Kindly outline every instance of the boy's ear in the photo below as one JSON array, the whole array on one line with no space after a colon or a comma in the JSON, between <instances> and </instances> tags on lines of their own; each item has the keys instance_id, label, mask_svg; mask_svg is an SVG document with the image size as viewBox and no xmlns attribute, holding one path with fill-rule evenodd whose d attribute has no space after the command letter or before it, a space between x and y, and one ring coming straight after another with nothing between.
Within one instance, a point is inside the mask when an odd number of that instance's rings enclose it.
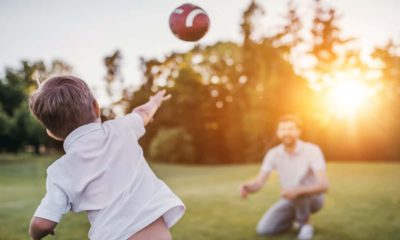
<instances>
[{"instance_id":1,"label":"boy's ear","mask_svg":"<svg viewBox=\"0 0 400 240\"><path fill-rule=\"evenodd\" d=\"M52 138L58 141L62 141L65 140L58 137L55 136L50 130L46 129L47 134Z\"/></svg>"},{"instance_id":2,"label":"boy's ear","mask_svg":"<svg viewBox=\"0 0 400 240\"><path fill-rule=\"evenodd\" d=\"M95 112L97 118L99 118L101 114L100 108L99 104L97 100L94 100L93 103L93 108Z\"/></svg>"}]
</instances>

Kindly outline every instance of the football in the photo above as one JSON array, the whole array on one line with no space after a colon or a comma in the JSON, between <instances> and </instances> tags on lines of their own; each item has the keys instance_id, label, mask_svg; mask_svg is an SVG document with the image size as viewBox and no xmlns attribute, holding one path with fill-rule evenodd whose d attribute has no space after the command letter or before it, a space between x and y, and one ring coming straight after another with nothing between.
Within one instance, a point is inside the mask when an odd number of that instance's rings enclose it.
<instances>
[{"instance_id":1,"label":"football","mask_svg":"<svg viewBox=\"0 0 400 240\"><path fill-rule=\"evenodd\" d=\"M170 16L169 21L170 28L173 34L178 38L185 41L197 41L201 39L207 32L209 28L210 22L209 18L206 12L201 8L195 5L191 4L183 4L177 8L172 12Z\"/></svg>"}]
</instances>

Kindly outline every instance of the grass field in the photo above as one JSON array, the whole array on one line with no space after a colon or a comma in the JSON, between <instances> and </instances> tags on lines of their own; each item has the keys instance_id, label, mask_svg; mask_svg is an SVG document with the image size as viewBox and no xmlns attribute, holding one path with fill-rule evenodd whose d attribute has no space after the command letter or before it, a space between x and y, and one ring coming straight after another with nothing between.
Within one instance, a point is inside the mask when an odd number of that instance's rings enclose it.
<instances>
[{"instance_id":1,"label":"grass field","mask_svg":"<svg viewBox=\"0 0 400 240\"><path fill-rule=\"evenodd\" d=\"M158 175L169 184L187 205L187 211L184 217L172 230L175 240L215 240L219 239L228 240L295 239L297 232L291 231L279 236L270 238L256 236L254 229L258 220L266 209L278 199L278 185L276 175L267 185L264 190L245 201L238 198L237 186L241 181L255 174L259 168L255 165L198 167L194 166L173 166L154 164L153 168ZM377 164L367 163L332 163L327 166L331 184L331 189L326 198L325 208L319 213L313 217L316 229L316 239L333 240L352 239L381 239L385 240L400 239L400 164L381 163ZM45 168L55 156L38 158L27 155L16 157L0 155L0 240L23 239L28 239L27 232L28 223L44 192ZM51 236L45 239L87 239L87 233L89 226L85 214L76 214L70 213L65 216L60 224L56 229L56 237Z\"/></svg>"}]
</instances>

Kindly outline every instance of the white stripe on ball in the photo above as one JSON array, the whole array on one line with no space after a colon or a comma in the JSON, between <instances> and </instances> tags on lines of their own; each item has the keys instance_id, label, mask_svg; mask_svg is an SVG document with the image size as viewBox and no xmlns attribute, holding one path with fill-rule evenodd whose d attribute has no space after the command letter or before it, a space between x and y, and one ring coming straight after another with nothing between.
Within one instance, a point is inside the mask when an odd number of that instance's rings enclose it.
<instances>
[{"instance_id":1,"label":"white stripe on ball","mask_svg":"<svg viewBox=\"0 0 400 240\"><path fill-rule=\"evenodd\" d=\"M186 27L192 27L193 25L194 20L197 15L202 14L206 14L204 10L200 9L197 8L197 9L192 10L188 15L186 18L186 22L185 23Z\"/></svg>"},{"instance_id":2,"label":"white stripe on ball","mask_svg":"<svg viewBox=\"0 0 400 240\"><path fill-rule=\"evenodd\" d=\"M175 10L174 13L179 14L181 14L185 11L183 9L179 8Z\"/></svg>"}]
</instances>

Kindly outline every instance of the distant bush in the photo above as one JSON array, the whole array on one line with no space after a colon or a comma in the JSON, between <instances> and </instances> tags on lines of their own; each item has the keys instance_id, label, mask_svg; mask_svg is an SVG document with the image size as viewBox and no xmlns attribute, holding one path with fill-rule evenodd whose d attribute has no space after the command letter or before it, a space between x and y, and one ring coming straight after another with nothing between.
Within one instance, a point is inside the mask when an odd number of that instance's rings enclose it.
<instances>
[{"instance_id":1,"label":"distant bush","mask_svg":"<svg viewBox=\"0 0 400 240\"><path fill-rule=\"evenodd\" d=\"M195 149L193 146L193 141L192 136L188 133L182 128L178 127L174 128L162 128L158 130L155 136L152 140L150 144L149 155L152 160L173 163L177 163L181 162L189 163L194 161L195 157Z\"/></svg>"}]
</instances>

